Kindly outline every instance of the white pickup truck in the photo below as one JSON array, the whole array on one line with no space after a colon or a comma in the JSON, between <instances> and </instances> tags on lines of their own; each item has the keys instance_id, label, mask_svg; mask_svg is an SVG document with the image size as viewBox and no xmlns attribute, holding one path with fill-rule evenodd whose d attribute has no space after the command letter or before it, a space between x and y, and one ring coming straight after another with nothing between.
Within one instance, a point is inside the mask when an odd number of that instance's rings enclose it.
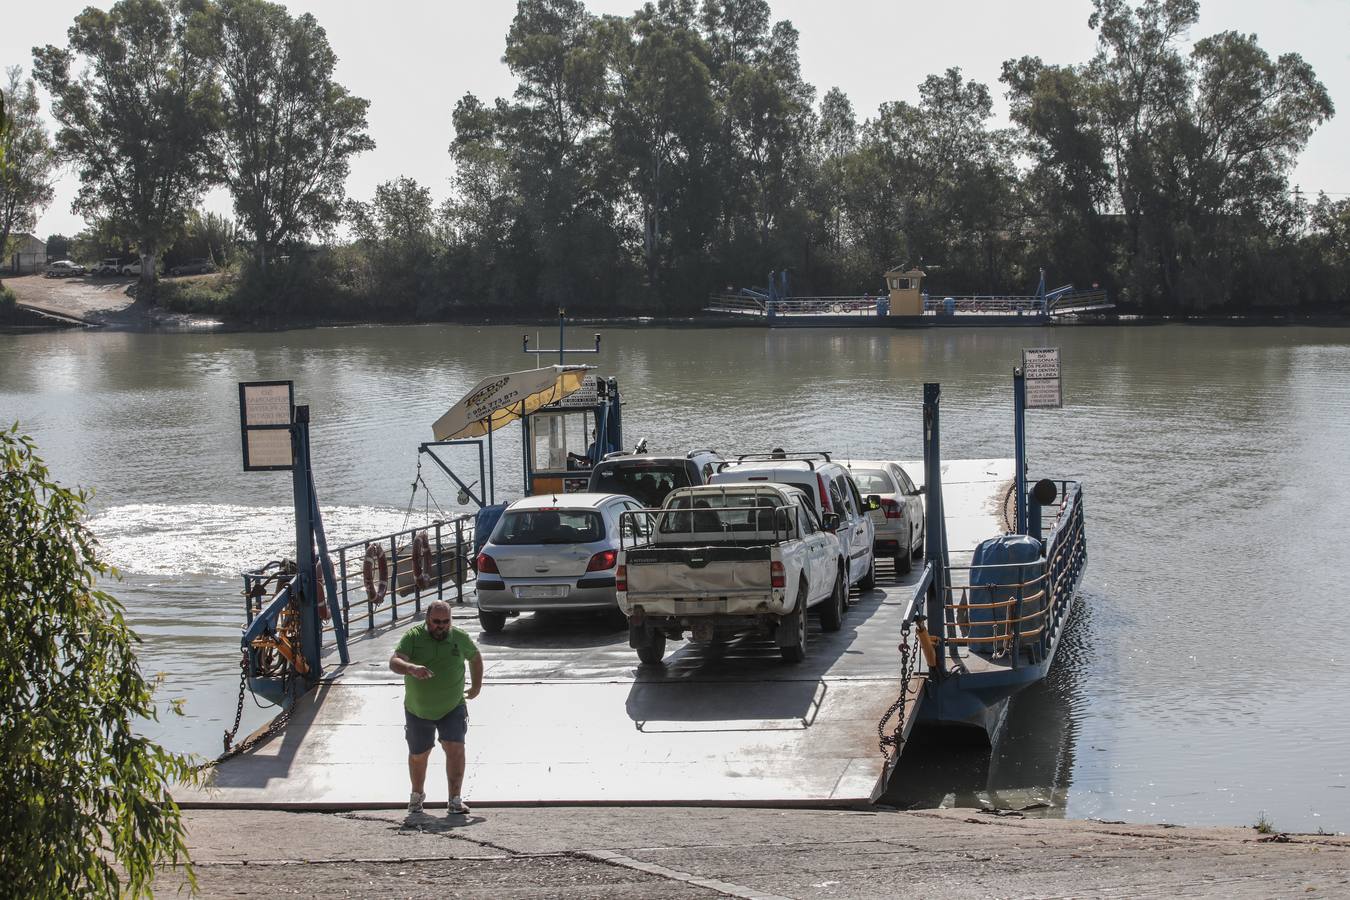
<instances>
[{"instance_id":1,"label":"white pickup truck","mask_svg":"<svg viewBox=\"0 0 1350 900\"><path fill-rule=\"evenodd\" d=\"M839 631L844 614L847 564L835 535L823 529L808 500L799 489L783 484L758 482L751 484L703 485L680 488L668 495L660 509L624 512L621 516L621 545L616 573L617 603L630 622L630 643L643 663L653 664L662 661L667 637L680 639L688 629L693 640L706 641L754 632L776 640L783 658L796 663L805 657L807 640L806 608L817 606L824 631Z\"/></svg>"}]
</instances>

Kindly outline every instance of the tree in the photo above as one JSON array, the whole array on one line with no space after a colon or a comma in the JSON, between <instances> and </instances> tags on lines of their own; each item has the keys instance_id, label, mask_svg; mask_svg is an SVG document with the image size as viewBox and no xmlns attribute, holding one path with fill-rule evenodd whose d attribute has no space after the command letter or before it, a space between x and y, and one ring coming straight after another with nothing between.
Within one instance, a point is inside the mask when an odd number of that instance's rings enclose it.
<instances>
[{"instance_id":1,"label":"tree","mask_svg":"<svg viewBox=\"0 0 1350 900\"><path fill-rule=\"evenodd\" d=\"M39 114L39 104L33 81L22 79L22 71L18 66L7 69L7 85L0 92L7 100L8 106L0 126L0 263L5 259L10 235L17 231L30 231L35 225L38 212L50 204L54 194L52 177L55 159L51 144Z\"/></svg>"},{"instance_id":2,"label":"tree","mask_svg":"<svg viewBox=\"0 0 1350 900\"><path fill-rule=\"evenodd\" d=\"M69 257L73 242L71 238L63 234L55 233L47 236L45 243L49 259L63 259Z\"/></svg>"},{"instance_id":3,"label":"tree","mask_svg":"<svg viewBox=\"0 0 1350 900\"><path fill-rule=\"evenodd\" d=\"M187 213L216 178L209 143L220 122L220 92L210 54L209 16L202 0L121 0L107 12L91 7L80 13L69 31L69 46L63 50L50 45L35 50L36 79L54 97L53 114L60 126L56 136L58 151L79 168L80 188L73 208L89 217L108 216L130 227L143 261L142 282L154 282L159 252L181 231ZM77 62L85 64L83 72L72 71Z\"/></svg>"},{"instance_id":4,"label":"tree","mask_svg":"<svg viewBox=\"0 0 1350 900\"><path fill-rule=\"evenodd\" d=\"M438 247L442 244L436 232L437 217L430 190L411 178L405 176L377 185L372 203L348 201L347 217L356 236L364 250L373 285L377 285L376 302L391 308L413 309L424 296L435 293L435 260Z\"/></svg>"},{"instance_id":5,"label":"tree","mask_svg":"<svg viewBox=\"0 0 1350 900\"><path fill-rule=\"evenodd\" d=\"M88 495L54 484L33 443L15 427L0 432L0 504L7 525L0 535L0 603L7 619L0 633L0 758L5 776L0 781L0 832L5 835L0 861L0 879L9 895L30 897L111 896L146 892L158 863L187 861L185 832L169 785L192 778L187 761L134 732L133 721L155 715L151 684L142 676L134 650L138 640L125 621L121 604L98 588L98 582L115 574L98 556L96 540L84 525Z\"/></svg>"},{"instance_id":6,"label":"tree","mask_svg":"<svg viewBox=\"0 0 1350 900\"><path fill-rule=\"evenodd\" d=\"M1226 32L1197 41L1188 55L1178 45L1199 16L1198 0L1147 0L1134 9L1123 0L1096 0L1089 25L1098 30L1098 52L1087 70L1101 115L1107 153L1114 170L1116 200L1126 228L1121 267L1128 298L1143 305L1193 307L1232 301L1248 267L1261 267L1257 259L1285 238L1271 224L1289 220L1293 213L1287 201L1287 175L1314 128L1334 112L1330 99L1310 67L1295 53L1272 60L1256 43L1255 37Z\"/></svg>"},{"instance_id":7,"label":"tree","mask_svg":"<svg viewBox=\"0 0 1350 900\"><path fill-rule=\"evenodd\" d=\"M677 246L687 254L702 249L703 239L712 223L695 211L707 148L716 131L709 72L703 60L708 48L681 12L666 3L661 11L649 6L627 21L609 19L610 67L615 76L608 116L615 161L637 217L647 286L657 288ZM672 219L680 230L672 233Z\"/></svg>"},{"instance_id":8,"label":"tree","mask_svg":"<svg viewBox=\"0 0 1350 900\"><path fill-rule=\"evenodd\" d=\"M857 150L858 128L852 104L842 90L834 86L825 94L820 106L818 140L818 153L820 158L822 191L819 198L824 202L830 241L834 253L837 257L843 251L844 233L842 197L846 159Z\"/></svg>"},{"instance_id":9,"label":"tree","mask_svg":"<svg viewBox=\"0 0 1350 900\"><path fill-rule=\"evenodd\" d=\"M332 79L337 60L321 27L310 13L293 19L283 6L260 0L221 0L216 21L216 51L224 87L224 127L217 140L225 181L233 195L235 212L253 240L260 265L279 247L330 227L338 221L351 157L376 146L366 132L368 101L354 96Z\"/></svg>"},{"instance_id":10,"label":"tree","mask_svg":"<svg viewBox=\"0 0 1350 900\"><path fill-rule=\"evenodd\" d=\"M1035 264L1082 284L1109 278L1112 236L1107 229L1105 216L1113 194L1112 170L1107 160L1107 142L1095 84L1083 66L1050 66L1034 56L1004 63L1001 79L1008 87L1011 120L1019 128L1021 149L1032 162L1024 181L1030 233L1035 241Z\"/></svg>"}]
</instances>

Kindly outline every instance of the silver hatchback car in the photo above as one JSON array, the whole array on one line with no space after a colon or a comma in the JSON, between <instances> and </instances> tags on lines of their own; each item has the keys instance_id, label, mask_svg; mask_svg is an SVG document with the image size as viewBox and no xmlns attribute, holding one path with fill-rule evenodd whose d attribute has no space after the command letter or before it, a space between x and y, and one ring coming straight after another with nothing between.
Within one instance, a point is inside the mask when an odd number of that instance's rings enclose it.
<instances>
[{"instance_id":1,"label":"silver hatchback car","mask_svg":"<svg viewBox=\"0 0 1350 900\"><path fill-rule=\"evenodd\" d=\"M477 559L477 600L479 620L485 633L500 632L508 617L527 611L558 610L617 610L615 575L619 545L620 512L643 508L633 497L617 494L583 493L533 496L512 502L505 510Z\"/></svg>"},{"instance_id":2,"label":"silver hatchback car","mask_svg":"<svg viewBox=\"0 0 1350 900\"><path fill-rule=\"evenodd\" d=\"M916 486L899 462L880 460L849 460L844 462L863 496L880 496L880 508L868 511L875 527L874 550L877 557L893 557L898 575L911 572L914 558L923 553L925 521L924 489Z\"/></svg>"}]
</instances>

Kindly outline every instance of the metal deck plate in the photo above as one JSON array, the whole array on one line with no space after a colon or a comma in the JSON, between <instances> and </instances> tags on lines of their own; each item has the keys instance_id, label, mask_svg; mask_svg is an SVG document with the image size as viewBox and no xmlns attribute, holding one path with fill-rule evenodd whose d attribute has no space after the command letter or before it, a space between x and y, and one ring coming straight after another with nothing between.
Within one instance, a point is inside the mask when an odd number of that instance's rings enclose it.
<instances>
[{"instance_id":1,"label":"metal deck plate","mask_svg":"<svg viewBox=\"0 0 1350 900\"><path fill-rule=\"evenodd\" d=\"M486 804L646 803L831 806L869 803L880 788L885 762L877 747L877 721L901 692L898 654L899 618L917 572L897 583L884 562L879 568L879 588L855 599L840 633L824 634L812 616L807 660L797 665L782 662L771 642L744 639L720 645L669 644L664 667L640 667L617 617L578 614L522 615L498 635L482 635L470 604L454 608L456 625L473 635L485 657L485 690L471 704L465 798ZM351 664L301 701L285 731L253 752L220 765L209 786L175 792L182 805L296 808L344 808L402 806L408 795L401 680L386 668L401 628L351 642ZM1011 460L954 461L944 467L950 546L957 552L1001 531L996 513L1012 471ZM440 749L434 751L427 786L428 802L445 802L446 780Z\"/></svg>"}]
</instances>

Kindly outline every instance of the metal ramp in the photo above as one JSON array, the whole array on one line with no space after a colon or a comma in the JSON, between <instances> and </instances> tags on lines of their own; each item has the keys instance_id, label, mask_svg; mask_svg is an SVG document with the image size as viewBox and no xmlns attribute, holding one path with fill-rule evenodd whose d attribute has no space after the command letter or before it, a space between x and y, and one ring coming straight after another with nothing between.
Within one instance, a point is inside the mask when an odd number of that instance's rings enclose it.
<instances>
[{"instance_id":1,"label":"metal ramp","mask_svg":"<svg viewBox=\"0 0 1350 900\"><path fill-rule=\"evenodd\" d=\"M842 633L823 634L813 621L808 660L798 666L783 663L770 642L734 641L721 646L686 645L670 654L664 671L641 668L616 621L582 614L521 617L499 635L482 635L468 609L456 608L456 622L478 641L486 664L484 693L472 703L465 796L491 804L603 803L761 804L834 806L868 803L879 789L884 761L877 747L877 720L900 692L894 633L911 588L888 585L855 600ZM399 632L392 631L357 646L362 658L303 699L281 736L220 766L210 788L175 794L181 804L291 808L344 808L401 805L407 794L401 680L385 667ZM429 796L444 793L444 772L432 763Z\"/></svg>"},{"instance_id":2,"label":"metal ramp","mask_svg":"<svg viewBox=\"0 0 1350 900\"><path fill-rule=\"evenodd\" d=\"M687 644L668 651L664 667L640 667L617 617L570 614L522 616L497 635L481 634L470 603L454 607L455 624L472 634L485 656L485 688L471 705L465 797L484 805L615 804L850 806L873 802L889 774L878 746L877 722L902 692L897 645L901 621L912 605L917 571L897 581L883 563L877 589L854 598L841 631L826 635L812 617L807 660L797 666L782 662L773 643L740 639L720 645ZM395 807L405 803L408 792L402 706L402 679L387 670L387 661L402 628L388 628L350 644L351 661L301 700L283 732L249 753L228 760L213 772L210 784L174 791L182 806L317 809ZM950 541L977 541L1000 531L1001 504L1012 471L1010 460L954 461L944 466ZM428 797L444 802L445 775L436 750L428 778ZM907 685L906 731L914 723L923 677L920 672Z\"/></svg>"}]
</instances>

